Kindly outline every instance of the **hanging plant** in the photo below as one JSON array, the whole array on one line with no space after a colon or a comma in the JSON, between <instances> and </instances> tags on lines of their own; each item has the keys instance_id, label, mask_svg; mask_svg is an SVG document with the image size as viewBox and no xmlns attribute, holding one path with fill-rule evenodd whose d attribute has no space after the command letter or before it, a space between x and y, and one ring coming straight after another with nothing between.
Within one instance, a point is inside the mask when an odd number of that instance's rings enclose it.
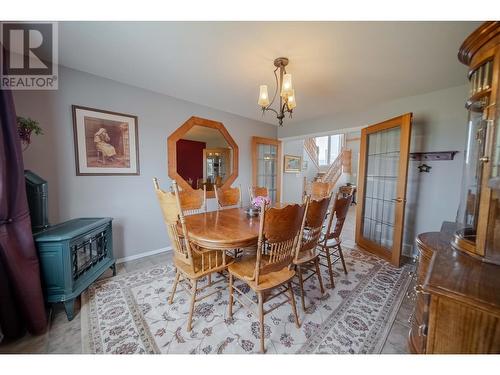
<instances>
[{"instance_id":1,"label":"hanging plant","mask_svg":"<svg viewBox=\"0 0 500 375\"><path fill-rule=\"evenodd\" d=\"M36 135L42 135L43 131L38 122L29 118L17 117L17 121L18 133L21 139L21 141L24 147L23 151L27 149L31 143L31 136L33 132Z\"/></svg>"}]
</instances>

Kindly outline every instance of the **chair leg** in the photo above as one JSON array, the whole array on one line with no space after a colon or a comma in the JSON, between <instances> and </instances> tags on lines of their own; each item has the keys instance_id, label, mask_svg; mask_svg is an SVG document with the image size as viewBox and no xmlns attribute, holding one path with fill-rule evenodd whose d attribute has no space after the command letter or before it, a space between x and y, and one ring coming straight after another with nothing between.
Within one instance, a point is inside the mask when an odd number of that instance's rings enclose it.
<instances>
[{"instance_id":1,"label":"chair leg","mask_svg":"<svg viewBox=\"0 0 500 375\"><path fill-rule=\"evenodd\" d=\"M345 262L341 246L340 247L340 243L338 246L338 250L341 261L343 266L344 272L347 276L348 272L347 271Z\"/></svg>"},{"instance_id":2,"label":"chair leg","mask_svg":"<svg viewBox=\"0 0 500 375\"><path fill-rule=\"evenodd\" d=\"M262 292L259 292L258 295L259 320L260 328L260 351L263 355L265 353L264 338L264 315L263 300L263 296Z\"/></svg>"},{"instance_id":3,"label":"chair leg","mask_svg":"<svg viewBox=\"0 0 500 375\"><path fill-rule=\"evenodd\" d=\"M189 314L188 318L187 331L190 332L192 328L192 318L194 310L195 300L196 302L197 286L198 280L191 280L192 284L192 292L190 308Z\"/></svg>"},{"instance_id":4,"label":"chair leg","mask_svg":"<svg viewBox=\"0 0 500 375\"><path fill-rule=\"evenodd\" d=\"M315 262L315 266L316 272L319 282L321 292L322 296L325 292L324 287L320 270L319 258L317 257L316 256Z\"/></svg>"},{"instance_id":5,"label":"chair leg","mask_svg":"<svg viewBox=\"0 0 500 375\"><path fill-rule=\"evenodd\" d=\"M326 253L328 268L330 279L330 288L332 289L335 287L334 282L333 271L331 257L330 251L329 249L325 247L324 249Z\"/></svg>"},{"instance_id":6,"label":"chair leg","mask_svg":"<svg viewBox=\"0 0 500 375\"><path fill-rule=\"evenodd\" d=\"M171 304L173 303L173 300L176 290L179 280L180 276L180 273L177 269L176 271L176 275L175 279L170 296L168 303Z\"/></svg>"},{"instance_id":7,"label":"chair leg","mask_svg":"<svg viewBox=\"0 0 500 375\"><path fill-rule=\"evenodd\" d=\"M295 318L296 327L299 328L300 328L300 324L298 314L297 312L295 300L291 282L288 282L288 287L290 294L290 302L292 306L292 310L294 314Z\"/></svg>"},{"instance_id":8,"label":"chair leg","mask_svg":"<svg viewBox=\"0 0 500 375\"><path fill-rule=\"evenodd\" d=\"M208 285L211 285L212 283L212 274L209 274L208 277Z\"/></svg>"},{"instance_id":9,"label":"chair leg","mask_svg":"<svg viewBox=\"0 0 500 375\"><path fill-rule=\"evenodd\" d=\"M232 274L229 274L229 290L228 317L231 318L232 318L233 314L233 276Z\"/></svg>"},{"instance_id":10,"label":"chair leg","mask_svg":"<svg viewBox=\"0 0 500 375\"><path fill-rule=\"evenodd\" d=\"M297 266L297 276L298 276L301 293L301 301L302 307L304 312L306 312L305 299L305 294L303 278L301 266Z\"/></svg>"}]
</instances>

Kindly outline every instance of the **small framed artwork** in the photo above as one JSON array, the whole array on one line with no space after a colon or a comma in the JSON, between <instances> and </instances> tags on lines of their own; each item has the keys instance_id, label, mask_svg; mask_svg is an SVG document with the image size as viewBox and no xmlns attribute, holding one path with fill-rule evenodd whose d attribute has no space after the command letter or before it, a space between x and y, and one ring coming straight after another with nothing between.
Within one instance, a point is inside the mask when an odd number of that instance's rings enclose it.
<instances>
[{"instance_id":1,"label":"small framed artwork","mask_svg":"<svg viewBox=\"0 0 500 375\"><path fill-rule=\"evenodd\" d=\"M302 157L298 156L289 155L285 155L284 158L284 172L287 173L297 173L301 172L302 166Z\"/></svg>"},{"instance_id":2,"label":"small framed artwork","mask_svg":"<svg viewBox=\"0 0 500 375\"><path fill-rule=\"evenodd\" d=\"M75 151L76 175L139 175L138 130L137 116L72 105Z\"/></svg>"}]
</instances>

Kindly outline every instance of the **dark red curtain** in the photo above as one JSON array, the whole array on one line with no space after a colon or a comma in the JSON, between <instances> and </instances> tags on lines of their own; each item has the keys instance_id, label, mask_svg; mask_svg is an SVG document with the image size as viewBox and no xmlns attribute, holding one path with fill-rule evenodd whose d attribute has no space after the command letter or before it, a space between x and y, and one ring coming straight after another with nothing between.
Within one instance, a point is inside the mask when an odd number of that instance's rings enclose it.
<instances>
[{"instance_id":1,"label":"dark red curtain","mask_svg":"<svg viewBox=\"0 0 500 375\"><path fill-rule=\"evenodd\" d=\"M15 108L11 91L0 89L0 238L0 323L3 333L7 338L22 335L25 326L31 334L39 334L45 332L47 325L47 320L40 279L39 264L32 235L30 219L25 189L24 170L20 140L17 131Z\"/></svg>"}]
</instances>

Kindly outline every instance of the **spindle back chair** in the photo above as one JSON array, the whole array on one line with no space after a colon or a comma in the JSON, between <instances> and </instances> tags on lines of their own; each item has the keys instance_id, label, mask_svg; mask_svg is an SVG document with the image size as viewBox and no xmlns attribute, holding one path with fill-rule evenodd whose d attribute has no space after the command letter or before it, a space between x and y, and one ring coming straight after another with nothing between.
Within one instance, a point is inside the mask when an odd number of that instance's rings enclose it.
<instances>
[{"instance_id":1,"label":"spindle back chair","mask_svg":"<svg viewBox=\"0 0 500 375\"><path fill-rule=\"evenodd\" d=\"M330 287L334 288L333 264L340 260L346 275L348 274L341 245L341 234L353 197L352 195L344 196L338 194L333 205L333 209L330 215L326 229L318 245L320 252L319 254L323 261L319 265L326 267L328 270L330 278Z\"/></svg>"},{"instance_id":2,"label":"spindle back chair","mask_svg":"<svg viewBox=\"0 0 500 375\"><path fill-rule=\"evenodd\" d=\"M258 243L256 255L245 258L238 262L234 263L228 268L230 276L229 283L230 294L229 299L229 318L233 313L233 297L244 307L248 307L239 297L245 298L248 303L256 304L243 291L234 285L234 277L243 281L258 295L258 313L260 325L260 352L265 353L264 338L264 316L287 302L291 304L296 326L300 327L291 281L295 274L292 264L305 222L305 213L307 209L308 199L305 204L288 205L282 208L267 208L264 202L261 207ZM263 304L288 292L288 297L283 302L274 305L265 312ZM278 288L281 290L272 296L271 291Z\"/></svg>"},{"instance_id":3,"label":"spindle back chair","mask_svg":"<svg viewBox=\"0 0 500 375\"><path fill-rule=\"evenodd\" d=\"M172 305L177 286L180 285L191 297L190 311L187 322L187 330L190 331L192 326L192 319L195 303L218 292L218 289L202 296L198 296L202 291L225 279L221 277L218 281L212 282L211 275L226 270L228 266L232 263L233 259L225 255L224 251L201 248L190 242L183 211L181 205L180 193L176 182L172 180L172 192L165 192L160 188L158 178L153 179L155 191L162 211L168 235L174 251L174 264L176 271L176 276L168 302ZM206 280L206 286L197 287L201 279ZM190 288L184 287L184 283L188 283Z\"/></svg>"}]
</instances>

